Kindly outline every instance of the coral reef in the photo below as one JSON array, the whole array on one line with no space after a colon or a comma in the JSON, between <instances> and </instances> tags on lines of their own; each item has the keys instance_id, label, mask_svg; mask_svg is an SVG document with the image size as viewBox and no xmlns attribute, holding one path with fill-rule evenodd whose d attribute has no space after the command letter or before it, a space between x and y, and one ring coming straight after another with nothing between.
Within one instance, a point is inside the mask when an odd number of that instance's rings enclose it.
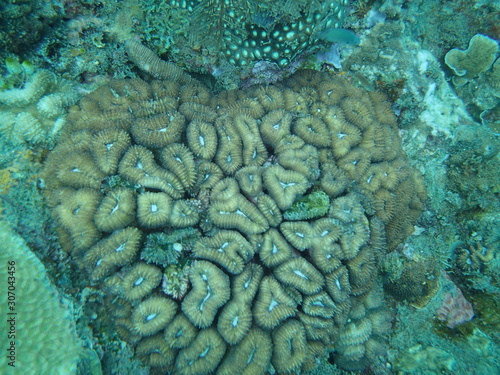
<instances>
[{"instance_id":1,"label":"coral reef","mask_svg":"<svg viewBox=\"0 0 500 375\"><path fill-rule=\"evenodd\" d=\"M135 347L137 355L148 365L181 374L223 372L233 368L262 374L273 368L278 373L300 372L315 367L316 360L336 346L334 361L345 370L361 370L384 353L384 336L390 328L390 317L384 308L381 283L377 275L380 256L397 247L410 232L423 207L425 192L420 175L409 165L401 147L394 116L384 96L357 88L345 79L305 69L279 85L223 92L216 96L198 82L115 80L88 95L72 108L58 144L46 159L43 175L47 200L57 222L62 246L87 273L92 283L104 290L109 311L120 337Z\"/></svg>"},{"instance_id":2,"label":"coral reef","mask_svg":"<svg viewBox=\"0 0 500 375\"><path fill-rule=\"evenodd\" d=\"M31 48L41 41L51 28L63 18L63 13L61 7L54 2L37 0L33 1L26 0L14 1L1 0L0 3L0 12L2 15L2 23L0 26L0 61L7 57L4 53L23 54L29 53Z\"/></svg>"}]
</instances>

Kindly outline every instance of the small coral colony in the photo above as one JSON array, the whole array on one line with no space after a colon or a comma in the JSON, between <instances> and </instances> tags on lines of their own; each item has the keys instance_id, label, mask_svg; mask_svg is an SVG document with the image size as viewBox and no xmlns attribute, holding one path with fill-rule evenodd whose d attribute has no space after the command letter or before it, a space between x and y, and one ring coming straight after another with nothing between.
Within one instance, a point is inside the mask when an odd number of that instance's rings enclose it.
<instances>
[{"instance_id":1,"label":"small coral colony","mask_svg":"<svg viewBox=\"0 0 500 375\"><path fill-rule=\"evenodd\" d=\"M48 156L44 169L45 195L57 222L61 243L92 283L104 293L108 317L119 337L132 345L138 358L147 365L178 374L293 373L315 368L319 359L335 347L334 363L346 370L362 370L384 351L384 334L389 330L391 317L384 307L378 268L379 257L394 248L412 232L426 195L421 176L409 165L401 146L395 117L384 95L356 88L345 79L305 69L279 84L224 91L216 95L199 82L177 74L171 79L144 81L140 79L113 80L83 98L71 109L57 146Z\"/></svg>"}]
</instances>

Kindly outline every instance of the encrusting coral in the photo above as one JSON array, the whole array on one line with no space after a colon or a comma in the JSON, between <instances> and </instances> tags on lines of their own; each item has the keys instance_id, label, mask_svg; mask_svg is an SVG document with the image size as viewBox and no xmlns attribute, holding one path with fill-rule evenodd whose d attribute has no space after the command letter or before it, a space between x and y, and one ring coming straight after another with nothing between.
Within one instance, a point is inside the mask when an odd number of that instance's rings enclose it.
<instances>
[{"instance_id":1,"label":"encrusting coral","mask_svg":"<svg viewBox=\"0 0 500 375\"><path fill-rule=\"evenodd\" d=\"M60 227L62 245L88 273L91 282L104 286L118 335L136 348L137 356L148 365L178 374L239 373L298 373L314 367L318 358L337 348L334 360L345 370L364 368L383 351L383 334L390 328L385 317L378 273L380 255L395 248L410 233L423 205L425 193L420 176L407 164L390 109L383 96L354 88L347 80L312 71L302 71L281 84L213 95L203 85L150 57L151 66L139 66L159 76L177 80L114 80L87 96L71 109L66 127L57 146L46 159L44 175L47 200ZM131 42L127 47L132 56L142 48ZM124 307L112 307L117 298Z\"/></svg>"}]
</instances>

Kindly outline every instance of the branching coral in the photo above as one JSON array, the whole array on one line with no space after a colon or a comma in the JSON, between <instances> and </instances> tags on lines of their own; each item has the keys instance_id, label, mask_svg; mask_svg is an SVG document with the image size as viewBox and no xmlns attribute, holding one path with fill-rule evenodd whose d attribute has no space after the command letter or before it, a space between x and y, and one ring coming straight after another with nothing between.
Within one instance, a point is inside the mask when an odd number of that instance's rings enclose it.
<instances>
[{"instance_id":1,"label":"branching coral","mask_svg":"<svg viewBox=\"0 0 500 375\"><path fill-rule=\"evenodd\" d=\"M175 76L180 82L164 81L116 80L81 100L69 117L70 123L54 151L48 156L44 174L48 201L61 228L61 238L74 259L87 271L92 282L116 286L106 289L111 307L118 297L129 307L114 317L121 336L134 346L145 363L180 374L246 371L264 374L272 368L278 373L300 372L314 367L317 358L337 346L336 363L349 370L363 368L381 353L388 320L384 318L377 274L379 256L398 245L412 228L426 198L419 177L406 162L391 116L377 116L375 107L385 114L390 108L380 97L352 87L346 80L306 70L280 85L214 95L198 83ZM111 180L122 181L117 185L110 185Z\"/></svg>"}]
</instances>

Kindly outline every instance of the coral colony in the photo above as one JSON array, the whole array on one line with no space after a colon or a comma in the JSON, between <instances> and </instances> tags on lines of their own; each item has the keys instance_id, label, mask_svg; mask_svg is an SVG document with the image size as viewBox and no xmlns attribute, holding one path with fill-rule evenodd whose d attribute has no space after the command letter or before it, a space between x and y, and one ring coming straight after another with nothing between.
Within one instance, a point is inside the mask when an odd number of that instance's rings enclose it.
<instances>
[{"instance_id":1,"label":"coral colony","mask_svg":"<svg viewBox=\"0 0 500 375\"><path fill-rule=\"evenodd\" d=\"M45 374L103 373L155 375L371 373L376 374L497 374L500 360L498 310L500 259L499 196L500 114L499 1L465 1L337 0L64 0L0 0L0 228L1 258L8 271L1 273L0 311L6 320L8 340L1 340L0 373Z\"/></svg>"},{"instance_id":2,"label":"coral colony","mask_svg":"<svg viewBox=\"0 0 500 375\"><path fill-rule=\"evenodd\" d=\"M161 79L148 82L138 79L112 80L73 106L57 146L48 156L44 172L46 196L58 224L62 244L92 282L105 293L111 318L121 338L131 344L142 363L178 374L245 373L263 374L272 369L278 373L299 372L316 367L318 359L335 347L335 364L346 370L363 369L384 351L384 335L390 327L390 315L384 307L380 280L377 276L379 258L409 235L423 207L425 192L421 176L409 165L401 146L394 115L384 95L355 88L347 80L314 71L303 70L280 84L220 92L217 96L174 65L162 61L137 41L129 41L126 48L138 67Z\"/></svg>"}]
</instances>

